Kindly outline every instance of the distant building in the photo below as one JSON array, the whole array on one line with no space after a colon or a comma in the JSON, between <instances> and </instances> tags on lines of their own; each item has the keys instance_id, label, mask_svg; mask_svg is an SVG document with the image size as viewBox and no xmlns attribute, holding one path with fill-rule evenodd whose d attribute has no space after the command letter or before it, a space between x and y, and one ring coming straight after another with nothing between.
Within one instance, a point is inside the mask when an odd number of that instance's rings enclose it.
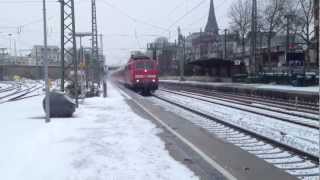
<instances>
[{"instance_id":1,"label":"distant building","mask_svg":"<svg viewBox=\"0 0 320 180\"><path fill-rule=\"evenodd\" d=\"M217 77L230 77L234 66L234 61L235 59L233 55L238 52L239 40L239 35L236 33L232 33L227 31L219 32L219 29L215 13L214 5L212 0L211 0L207 24L206 25L204 31L192 33L185 37L179 34L179 38L178 45L180 50L182 46L186 46L185 47L186 64L193 65L192 73L198 75L207 75Z\"/></svg>"},{"instance_id":2,"label":"distant building","mask_svg":"<svg viewBox=\"0 0 320 180\"><path fill-rule=\"evenodd\" d=\"M146 54L151 58L157 61L158 63L158 67L160 71L160 75L166 76L171 75L177 75L178 71L178 69L176 59L177 48L176 43L169 42L167 38L161 37L157 39L153 42L148 44L148 48Z\"/></svg>"},{"instance_id":3,"label":"distant building","mask_svg":"<svg viewBox=\"0 0 320 180\"><path fill-rule=\"evenodd\" d=\"M49 65L59 65L60 63L60 50L58 46L48 46L47 50L47 54ZM41 65L43 64L44 56L44 46L40 45L35 45L32 50L31 55L31 56L33 60L32 64L37 65Z\"/></svg>"}]
</instances>

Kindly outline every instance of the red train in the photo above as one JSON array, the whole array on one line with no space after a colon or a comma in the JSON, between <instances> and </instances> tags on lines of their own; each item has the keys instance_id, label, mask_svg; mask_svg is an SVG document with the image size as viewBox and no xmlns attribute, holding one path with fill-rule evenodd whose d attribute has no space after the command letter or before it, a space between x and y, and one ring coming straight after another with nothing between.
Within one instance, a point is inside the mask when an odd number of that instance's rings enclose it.
<instances>
[{"instance_id":1,"label":"red train","mask_svg":"<svg viewBox=\"0 0 320 180\"><path fill-rule=\"evenodd\" d=\"M117 73L117 77L119 81L120 81L128 87L137 91L139 91L145 93L149 93L158 89L159 78L158 77L159 74L156 61L149 58L149 57L142 55L132 55L125 67L123 68L118 72Z\"/></svg>"}]
</instances>

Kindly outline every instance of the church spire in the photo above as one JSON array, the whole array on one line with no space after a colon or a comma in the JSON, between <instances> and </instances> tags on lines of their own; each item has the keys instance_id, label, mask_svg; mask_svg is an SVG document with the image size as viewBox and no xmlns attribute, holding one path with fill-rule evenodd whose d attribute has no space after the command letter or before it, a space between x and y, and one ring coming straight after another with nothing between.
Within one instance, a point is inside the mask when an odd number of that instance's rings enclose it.
<instances>
[{"instance_id":1,"label":"church spire","mask_svg":"<svg viewBox=\"0 0 320 180\"><path fill-rule=\"evenodd\" d=\"M205 32L210 32L216 34L218 34L218 30L219 30L216 18L215 13L214 7L213 0L211 0L210 5L209 15L207 24L205 28Z\"/></svg>"}]
</instances>

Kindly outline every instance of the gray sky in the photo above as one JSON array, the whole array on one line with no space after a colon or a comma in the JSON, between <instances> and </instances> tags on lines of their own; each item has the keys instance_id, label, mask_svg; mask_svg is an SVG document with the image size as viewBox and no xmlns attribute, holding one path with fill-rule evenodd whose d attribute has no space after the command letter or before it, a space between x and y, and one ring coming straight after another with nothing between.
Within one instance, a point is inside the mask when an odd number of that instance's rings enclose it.
<instances>
[{"instance_id":1,"label":"gray sky","mask_svg":"<svg viewBox=\"0 0 320 180\"><path fill-rule=\"evenodd\" d=\"M177 33L177 27L181 26L182 32L186 34L190 32L198 31L205 26L208 13L210 0L114 0L97 0L98 28L98 32L104 34L104 49L108 64L114 64L123 63L128 59L130 51L141 48L145 48L147 43L153 41L158 36L166 36L172 40L176 39ZM9 47L9 41L8 33L12 33L17 42L18 50L29 49L35 44L43 44L42 17L42 0L0 0L0 47ZM60 17L59 13L60 11L59 4L54 0L48 0L48 26L49 36L48 40L50 45L58 45L60 41L60 27L59 23ZM91 14L90 0L75 0L76 12L76 32L86 32L91 30L90 22L91 20ZM235 0L214 0L215 7L218 24L221 29L227 27L229 23L227 15L230 4ZM22 29L21 33L17 34L17 26L25 25ZM89 37L83 43L89 46ZM187 12L191 12L188 15L184 16ZM195 6L197 8L191 11Z\"/></svg>"}]
</instances>

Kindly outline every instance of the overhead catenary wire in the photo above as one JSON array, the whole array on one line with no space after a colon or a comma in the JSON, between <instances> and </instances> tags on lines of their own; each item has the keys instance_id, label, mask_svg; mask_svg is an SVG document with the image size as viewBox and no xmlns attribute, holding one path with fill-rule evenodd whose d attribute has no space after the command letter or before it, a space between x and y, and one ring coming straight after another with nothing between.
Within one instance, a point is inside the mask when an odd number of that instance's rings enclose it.
<instances>
[{"instance_id":1,"label":"overhead catenary wire","mask_svg":"<svg viewBox=\"0 0 320 180\"><path fill-rule=\"evenodd\" d=\"M193 12L203 4L207 1L205 0L203 0L201 1L193 7L190 9L184 14L172 23L167 29L170 29L179 22L187 16Z\"/></svg>"},{"instance_id":2,"label":"overhead catenary wire","mask_svg":"<svg viewBox=\"0 0 320 180\"><path fill-rule=\"evenodd\" d=\"M31 0L25 0L19 1L21 0L10 1L6 0L8 1L0 1L0 4L15 4L13 5L21 4L25 5L26 4L30 4L30 5L34 4L41 5L42 3L41 1ZM47 0L46 3L55 4L58 2L55 0ZM79 0L78 2L80 2Z\"/></svg>"},{"instance_id":3,"label":"overhead catenary wire","mask_svg":"<svg viewBox=\"0 0 320 180\"><path fill-rule=\"evenodd\" d=\"M189 24L186 26L191 26L195 24L196 23L197 23L201 20L206 18L208 15L207 11L206 13L199 18L197 18L197 19L193 21ZM229 0L225 0L216 6L215 5L215 9L218 9L228 1ZM218 20L220 17L221 16L218 16Z\"/></svg>"},{"instance_id":4,"label":"overhead catenary wire","mask_svg":"<svg viewBox=\"0 0 320 180\"><path fill-rule=\"evenodd\" d=\"M139 48L141 48L141 44L139 39L138 34L135 28L134 32L135 34L135 38L138 44Z\"/></svg>"},{"instance_id":5,"label":"overhead catenary wire","mask_svg":"<svg viewBox=\"0 0 320 180\"><path fill-rule=\"evenodd\" d=\"M102 2L106 5L113 9L118 11L120 13L125 16L129 19L135 23L143 24L144 25L167 32L169 32L169 29L153 24L139 19L130 15L115 5L109 1L105 0L102 0L98 2Z\"/></svg>"},{"instance_id":6,"label":"overhead catenary wire","mask_svg":"<svg viewBox=\"0 0 320 180\"><path fill-rule=\"evenodd\" d=\"M182 0L180 3L175 6L174 7L170 12L169 10L169 14L168 12L167 17L171 16L172 12L173 13L179 8L184 5L185 1L186 0Z\"/></svg>"}]
</instances>

